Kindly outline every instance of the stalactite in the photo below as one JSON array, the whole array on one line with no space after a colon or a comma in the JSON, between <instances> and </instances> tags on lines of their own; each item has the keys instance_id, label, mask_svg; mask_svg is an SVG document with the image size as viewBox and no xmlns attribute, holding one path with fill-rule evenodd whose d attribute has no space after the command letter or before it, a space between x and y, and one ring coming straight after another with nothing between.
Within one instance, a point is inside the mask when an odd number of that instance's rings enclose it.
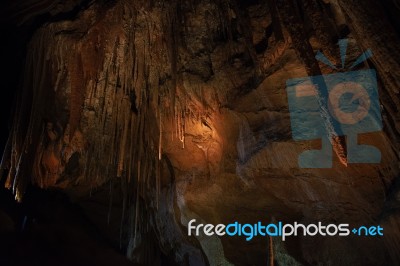
<instances>
[{"instance_id":1,"label":"stalactite","mask_svg":"<svg viewBox=\"0 0 400 266\"><path fill-rule=\"evenodd\" d=\"M284 40L285 37L284 36L282 25L280 21L279 14L277 9L275 0L267 0L267 2L271 17L275 40L276 42Z\"/></svg>"},{"instance_id":2,"label":"stalactite","mask_svg":"<svg viewBox=\"0 0 400 266\"><path fill-rule=\"evenodd\" d=\"M185 109L179 111L178 124L178 129L179 135L178 133L178 138L181 142L182 144L182 148L185 148Z\"/></svg>"},{"instance_id":3,"label":"stalactite","mask_svg":"<svg viewBox=\"0 0 400 266\"><path fill-rule=\"evenodd\" d=\"M6 182L6 187L11 188L16 196L16 200L21 200L26 186L31 181L30 179L34 165L36 150L39 144L42 125L42 115L45 108L47 98L46 95L51 78L48 72L51 66L46 60L46 53L43 49L46 37L43 31L38 31L37 35L32 40L38 44L35 48L29 51L26 57L26 63L24 73L23 93L18 100L14 118L15 123L10 133L9 142L11 146L5 151L10 154L4 154L4 158L1 167L3 170L8 168L8 174Z\"/></svg>"},{"instance_id":4,"label":"stalactite","mask_svg":"<svg viewBox=\"0 0 400 266\"><path fill-rule=\"evenodd\" d=\"M254 64L255 63L257 62L257 58L255 49L253 43L252 31L245 30L251 28L250 22L248 17L247 10L245 9L240 8L238 4L234 1L230 2L232 6L234 12L235 12L239 27L240 27L245 39L245 44L247 52L251 58Z\"/></svg>"},{"instance_id":5,"label":"stalactite","mask_svg":"<svg viewBox=\"0 0 400 266\"><path fill-rule=\"evenodd\" d=\"M118 166L117 177L121 177L122 173L124 169L124 164L126 153L126 148L128 135L129 121L129 117L131 110L130 111L130 106L123 106L125 110L123 111L122 112L122 118L123 122L121 121L123 124L123 130L122 137L120 142L119 153ZM125 102L127 102L126 98L121 99Z\"/></svg>"},{"instance_id":6,"label":"stalactite","mask_svg":"<svg viewBox=\"0 0 400 266\"><path fill-rule=\"evenodd\" d=\"M260 71L262 75L262 76L266 76L271 69L273 65L277 64L282 57L284 53L289 47L290 43L290 38L285 38L287 39L279 40L277 41L272 48L268 48L266 51L261 57Z\"/></svg>"},{"instance_id":7,"label":"stalactite","mask_svg":"<svg viewBox=\"0 0 400 266\"><path fill-rule=\"evenodd\" d=\"M302 23L293 10L292 4L287 0L277 0L277 5L280 12L280 16L285 24L290 35L298 56L304 63L307 73L316 84L319 84L319 88L317 100L318 100L320 108L320 114L325 126L327 135L332 144L334 150L342 164L347 166L347 158L345 144L342 138L339 138L334 127L329 114L326 99L328 99L328 91L319 66L317 61L315 58L313 50L308 40L304 39L305 34Z\"/></svg>"},{"instance_id":8,"label":"stalactite","mask_svg":"<svg viewBox=\"0 0 400 266\"><path fill-rule=\"evenodd\" d=\"M82 61L82 57L79 50L81 48L77 47L76 49L77 51L75 55L73 56L71 61L74 66L70 68L71 85L70 106L70 115L69 119L70 139L71 140L73 136L76 129L78 128L81 116L85 94L85 86L86 86L84 78L84 72L83 68L84 68Z\"/></svg>"},{"instance_id":9,"label":"stalactite","mask_svg":"<svg viewBox=\"0 0 400 266\"><path fill-rule=\"evenodd\" d=\"M135 246L136 246L138 233L139 229L139 210L140 205L139 198L139 185L136 190L136 204L135 208L134 223L134 241L133 241Z\"/></svg>"},{"instance_id":10,"label":"stalactite","mask_svg":"<svg viewBox=\"0 0 400 266\"><path fill-rule=\"evenodd\" d=\"M272 47L269 46L266 51L262 54L259 66L260 70L259 70L261 77L264 77L270 73L267 72L271 71L271 67L279 62L285 52L289 47L291 41L287 33L284 32L283 28L279 14L276 4L276 0L268 0L267 2L271 16L272 21L272 25L274 33L274 39L272 43Z\"/></svg>"},{"instance_id":11,"label":"stalactite","mask_svg":"<svg viewBox=\"0 0 400 266\"><path fill-rule=\"evenodd\" d=\"M384 84L385 89L391 100L391 104L385 104L385 109L394 117L399 120L399 110L400 102L399 97L400 89L400 63L395 59L400 57L400 52L397 45L400 41L400 39L396 31L386 18L381 15L385 13L380 2L370 1L366 1L361 4L353 0L346 1L340 0L331 1L338 2L345 16L349 26L354 34L359 44L365 49L371 49L374 54L371 60L376 67L381 78ZM397 133L400 132L400 127L398 123L393 123L396 129Z\"/></svg>"},{"instance_id":12,"label":"stalactite","mask_svg":"<svg viewBox=\"0 0 400 266\"><path fill-rule=\"evenodd\" d=\"M335 42L338 38L336 33L332 26L323 15L322 11L320 9L316 0L305 0L301 1L306 15L310 18L316 34L316 36L322 45L324 52L329 59L336 64L339 60L339 53L336 47Z\"/></svg>"},{"instance_id":13,"label":"stalactite","mask_svg":"<svg viewBox=\"0 0 400 266\"><path fill-rule=\"evenodd\" d=\"M163 136L162 121L162 113L160 109L159 110L159 137L158 154L158 160L161 160L162 152L162 140Z\"/></svg>"},{"instance_id":14,"label":"stalactite","mask_svg":"<svg viewBox=\"0 0 400 266\"><path fill-rule=\"evenodd\" d=\"M6 169L9 169L14 166L12 166L12 146L11 139L10 136L7 140L2 157L0 164L0 180L2 179L4 174L6 171ZM7 184L6 185L7 187Z\"/></svg>"},{"instance_id":15,"label":"stalactite","mask_svg":"<svg viewBox=\"0 0 400 266\"><path fill-rule=\"evenodd\" d=\"M107 216L107 224L110 224L111 215L113 203L113 180L110 180L109 185L109 206Z\"/></svg>"},{"instance_id":16,"label":"stalactite","mask_svg":"<svg viewBox=\"0 0 400 266\"><path fill-rule=\"evenodd\" d=\"M128 193L128 178L125 176L121 181L121 190L123 195L122 196L122 209L120 225L120 229L119 246L121 250L122 248L122 238L123 240L124 227L126 212L128 205L128 198L129 200Z\"/></svg>"},{"instance_id":17,"label":"stalactite","mask_svg":"<svg viewBox=\"0 0 400 266\"><path fill-rule=\"evenodd\" d=\"M10 154L4 157L1 168L10 167L7 185L14 187L18 197L23 193L24 182L34 181L42 187L47 187L49 181L45 174L41 173L42 151L41 145L46 142L44 134L39 134L43 126L42 115L45 104L43 94L47 88L64 94L69 105L69 115L66 119L62 138L68 146L77 132L81 130L83 135L91 141L80 154L83 168L81 175L71 182L75 185L81 184L91 189L106 184L110 185L107 223L111 222L113 202L118 191L114 189L116 176L122 183L123 202L121 220L121 228L125 225L127 219L131 221L133 243L137 244L140 237L147 234L150 229L147 213L159 206L162 189L163 152L168 120L175 124L175 141L185 147L186 130L190 121L200 121L208 112L204 97L205 88L193 85L190 89L183 86L182 77L179 73L180 66L178 49L182 44L182 33L181 24L184 17L180 15L181 3L177 1L170 5L166 13L161 13L162 9L144 10L139 4L121 1L107 11L109 17L97 16L91 17L91 11L67 23L57 22L42 26L43 36L37 35L32 42L33 49L27 54L26 83L32 84L32 110L25 130L14 127L9 141L11 148ZM29 159L33 160L37 175L30 180L28 165ZM50 83L46 80L48 66L57 73ZM230 21L225 20L220 29L226 34L230 34ZM21 101L20 105L22 115L28 114L29 105ZM83 25L89 27L82 33L73 30ZM191 98L187 96L191 88L196 94ZM123 18L124 25L121 29L121 21L109 18ZM32 149L36 153L25 155ZM29 95L24 95L23 99L30 99ZM229 14L225 7L222 12ZM60 143L54 143L54 147L58 147ZM153 130L158 127L159 131Z\"/></svg>"},{"instance_id":18,"label":"stalactite","mask_svg":"<svg viewBox=\"0 0 400 266\"><path fill-rule=\"evenodd\" d=\"M128 180L128 184L130 183L132 174L133 174L133 168L132 170L133 165L132 164L134 160L133 148L135 133L135 126L134 128L135 122L135 118L133 114L131 112L130 119L130 132L129 137L130 135L129 144L129 151L128 170L128 176L127 174Z\"/></svg>"},{"instance_id":19,"label":"stalactite","mask_svg":"<svg viewBox=\"0 0 400 266\"><path fill-rule=\"evenodd\" d=\"M160 173L161 175L160 170L161 172L160 165L161 165L160 161L156 161L156 185L155 183L156 187L156 207L158 210L159 204L160 187L160 178L161 180Z\"/></svg>"}]
</instances>

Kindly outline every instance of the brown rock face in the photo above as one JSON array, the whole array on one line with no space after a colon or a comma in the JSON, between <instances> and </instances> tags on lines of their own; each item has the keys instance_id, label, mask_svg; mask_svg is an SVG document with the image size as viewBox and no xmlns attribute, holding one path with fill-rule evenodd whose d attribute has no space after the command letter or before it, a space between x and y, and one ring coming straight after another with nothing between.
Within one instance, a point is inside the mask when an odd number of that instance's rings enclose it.
<instances>
[{"instance_id":1,"label":"brown rock face","mask_svg":"<svg viewBox=\"0 0 400 266\"><path fill-rule=\"evenodd\" d=\"M279 265L400 265L399 174L399 107L400 40L395 28L399 19L387 14L391 1L328 1L308 0L298 4L285 0L250 1L72 1L68 4L32 0L32 8L16 3L14 9L20 10L14 18L21 26L44 14L49 17L34 33L28 45L21 87L11 130L1 167L8 172L6 184L21 201L27 185L32 183L44 189L61 189L85 210L86 214L110 240L118 243L132 261L146 265L158 264L161 256L172 265L265 265L269 261ZM337 140L332 168L299 168L298 157L305 150L321 147L321 141L293 141L285 82L293 78L332 73L331 69L317 62L314 57L317 50L325 51L330 59L341 62L336 44L339 38L349 38L347 58L350 66L364 50L371 48L375 55L357 69L377 69L383 131L359 135L358 143L372 145L381 151L382 159L380 164L343 164L346 139ZM198 223L227 224L232 222L251 223L276 221L310 223L349 223L351 228L362 225L381 225L384 229L384 237L292 237L283 242L278 238L257 237L248 242L243 237L187 236L187 223L194 218Z\"/></svg>"}]
</instances>

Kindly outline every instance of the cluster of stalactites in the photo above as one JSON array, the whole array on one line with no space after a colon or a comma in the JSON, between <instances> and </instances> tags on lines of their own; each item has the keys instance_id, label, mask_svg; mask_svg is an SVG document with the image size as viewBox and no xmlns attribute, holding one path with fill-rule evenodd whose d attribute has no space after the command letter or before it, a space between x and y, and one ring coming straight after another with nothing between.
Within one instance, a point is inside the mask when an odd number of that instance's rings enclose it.
<instances>
[{"instance_id":1,"label":"cluster of stalactites","mask_svg":"<svg viewBox=\"0 0 400 266\"><path fill-rule=\"evenodd\" d=\"M76 20L56 22L45 25L36 32L29 45L24 74L23 92L17 105L14 122L0 169L8 169L6 186L12 189L20 201L27 184L32 182L44 188L59 185L59 179L68 187L64 171L72 154L79 153L80 172L74 183L86 182L93 186L101 185L112 177L126 178L136 189L144 191L146 186L156 185L156 191L159 191L159 164L162 159L164 131L171 130L172 141L177 140L185 148L185 126L187 119L198 119L206 113L201 103L192 101L178 75L178 48L180 44L182 18L178 13L177 3L147 10L125 2L119 2L105 13L98 10L99 6L94 5L80 14ZM67 119L58 117L66 108L68 112Z\"/></svg>"}]
</instances>

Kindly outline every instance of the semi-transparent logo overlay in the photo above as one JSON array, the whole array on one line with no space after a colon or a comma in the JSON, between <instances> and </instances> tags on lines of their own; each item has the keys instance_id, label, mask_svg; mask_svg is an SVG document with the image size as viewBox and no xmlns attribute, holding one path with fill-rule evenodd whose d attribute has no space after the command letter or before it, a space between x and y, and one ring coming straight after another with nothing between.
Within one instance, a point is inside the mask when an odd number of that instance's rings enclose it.
<instances>
[{"instance_id":1,"label":"semi-transparent logo overlay","mask_svg":"<svg viewBox=\"0 0 400 266\"><path fill-rule=\"evenodd\" d=\"M358 144L358 134L381 131L382 123L378 93L376 71L371 69L350 71L355 67L372 56L372 52L368 50L364 53L344 73L347 44L347 40L340 40L339 44L342 63L342 72L318 76L290 79L286 83L293 139L297 141L316 140L321 139L322 146L321 150L311 150L305 151L299 155L298 162L300 168L331 168L333 152L332 145L332 136L346 136L345 154L347 163L380 163L381 155L380 150L373 146ZM317 53L316 59L328 65L334 69L338 69L323 54Z\"/></svg>"}]
</instances>

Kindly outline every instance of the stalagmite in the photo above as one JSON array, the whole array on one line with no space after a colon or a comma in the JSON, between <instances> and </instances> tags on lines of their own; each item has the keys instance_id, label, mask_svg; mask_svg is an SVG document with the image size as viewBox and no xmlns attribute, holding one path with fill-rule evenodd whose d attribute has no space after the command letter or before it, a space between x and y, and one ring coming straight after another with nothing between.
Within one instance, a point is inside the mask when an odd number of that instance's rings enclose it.
<instances>
[{"instance_id":1,"label":"stalagmite","mask_svg":"<svg viewBox=\"0 0 400 266\"><path fill-rule=\"evenodd\" d=\"M269 256L267 257L269 257L269 261L268 266L274 266L274 253L273 240L272 236L270 236L268 237L269 241L269 253L268 251Z\"/></svg>"}]
</instances>

